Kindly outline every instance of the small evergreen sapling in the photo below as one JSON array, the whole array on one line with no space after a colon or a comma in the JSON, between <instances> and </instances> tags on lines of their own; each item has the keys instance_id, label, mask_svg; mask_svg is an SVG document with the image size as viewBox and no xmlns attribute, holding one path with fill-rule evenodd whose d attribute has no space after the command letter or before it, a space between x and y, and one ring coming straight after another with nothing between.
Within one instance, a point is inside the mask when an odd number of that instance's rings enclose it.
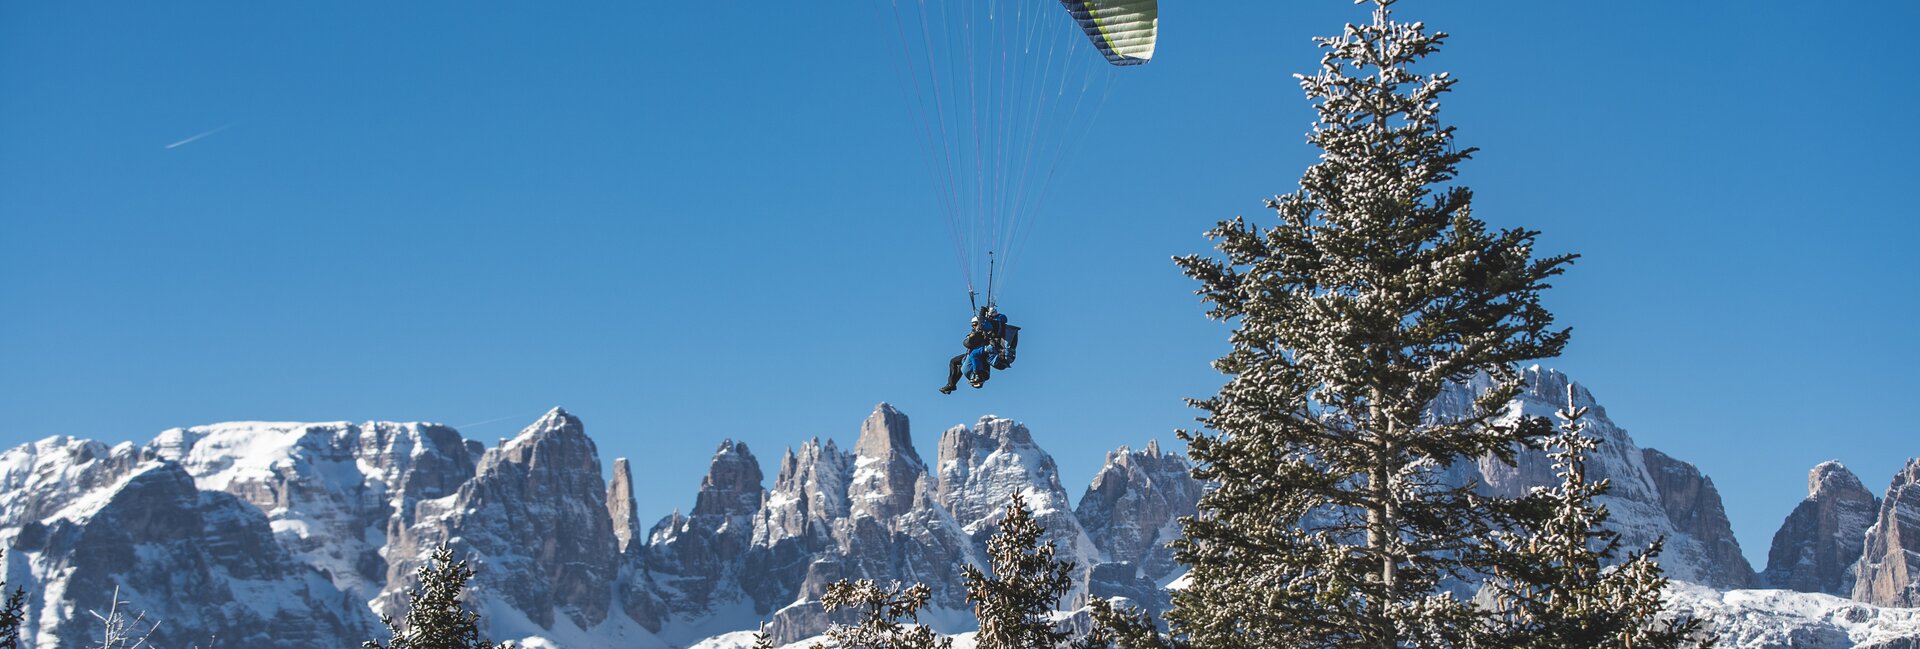
<instances>
[{"instance_id":1,"label":"small evergreen sapling","mask_svg":"<svg viewBox=\"0 0 1920 649\"><path fill-rule=\"evenodd\" d=\"M26 594L23 587L16 587L12 592L7 594L4 605L0 605L0 649L19 649L20 627L24 623ZM0 580L0 593L6 593L6 583ZM0 550L0 559L4 559L4 550ZM4 566L4 562L0 562L0 566Z\"/></svg>"},{"instance_id":2,"label":"small evergreen sapling","mask_svg":"<svg viewBox=\"0 0 1920 649\"><path fill-rule=\"evenodd\" d=\"M1537 490L1513 505L1525 527L1518 533L1504 532L1490 535L1487 555L1500 557L1488 586L1497 616L1491 646L1550 649L1668 649L1710 645L1699 619L1664 619L1663 592L1669 582L1657 562L1661 541L1631 554L1617 566L1608 566L1621 553L1621 535L1604 527L1610 514L1596 499L1610 490L1610 480L1588 481L1586 471L1586 455L1598 447L1599 441L1584 434L1586 407L1576 406L1573 386L1567 386L1567 406L1556 413L1561 422L1558 432L1545 442L1561 484L1556 487Z\"/></svg>"},{"instance_id":3,"label":"small evergreen sapling","mask_svg":"<svg viewBox=\"0 0 1920 649\"><path fill-rule=\"evenodd\" d=\"M26 593L23 588L16 588L13 592L7 595L4 608L0 608L0 649L19 649L20 633L20 627L24 620L24 614ZM0 592L5 592L5 584L0 582Z\"/></svg>"},{"instance_id":4,"label":"small evergreen sapling","mask_svg":"<svg viewBox=\"0 0 1920 649\"><path fill-rule=\"evenodd\" d=\"M931 629L918 623L918 613L929 603L930 591L924 584L916 583L905 588L898 580L883 588L871 580L848 581L842 580L829 585L822 602L826 610L853 609L860 613L860 622L853 626L836 625L826 633L836 649L952 649L952 639L938 637ZM817 644L813 648L820 649L829 646Z\"/></svg>"},{"instance_id":5,"label":"small evergreen sapling","mask_svg":"<svg viewBox=\"0 0 1920 649\"><path fill-rule=\"evenodd\" d=\"M1439 121L1440 100L1456 83L1447 73L1415 73L1414 66L1440 48L1447 35L1392 18L1393 0L1373 0L1372 20L1317 41L1325 51L1319 74L1297 77L1319 115L1308 139L1323 152L1300 180L1298 191L1267 201L1279 218L1265 226L1237 217L1210 230L1219 255L1178 258L1185 273L1198 281L1210 317L1232 324L1231 351L1213 364L1231 378L1216 396L1193 403L1206 412L1202 431L1184 431L1197 479L1214 483L1174 544L1178 559L1191 567L1189 586L1175 592L1167 619L1176 638L1208 648L1471 646L1490 614L1442 589L1446 580L1485 569L1481 538L1507 524L1499 500L1447 482L1444 475L1453 464L1482 458L1511 463L1516 449L1552 432L1542 419L1503 420L1498 415L1524 385L1515 363L1558 355L1568 337L1541 303L1540 294L1574 256L1533 257L1536 231L1491 229L1471 213L1472 192L1455 182L1456 167L1476 150L1454 146L1454 129ZM1467 416L1441 420L1426 410L1449 385L1483 373L1494 380Z\"/></svg>"},{"instance_id":6,"label":"small evergreen sapling","mask_svg":"<svg viewBox=\"0 0 1920 649\"><path fill-rule=\"evenodd\" d=\"M1015 493L997 530L987 543L991 575L970 564L963 567L967 599L975 605L975 614L980 624L976 639L979 649L1049 649L1066 641L1071 634L1057 628L1050 616L1061 599L1072 587L1072 562L1055 560L1057 549L1052 541L1041 544L1039 540L1046 530L1034 518L1022 495Z\"/></svg>"},{"instance_id":7,"label":"small evergreen sapling","mask_svg":"<svg viewBox=\"0 0 1920 649\"><path fill-rule=\"evenodd\" d=\"M361 645L366 649L510 649L511 643L496 644L482 638L478 626L479 614L466 610L461 601L467 584L475 574L465 558L456 562L451 548L443 543L433 551L429 562L421 566L416 573L418 584L408 592L408 607L404 625L397 624L391 616L382 615L382 622L390 632L390 641L385 644L370 640Z\"/></svg>"}]
</instances>

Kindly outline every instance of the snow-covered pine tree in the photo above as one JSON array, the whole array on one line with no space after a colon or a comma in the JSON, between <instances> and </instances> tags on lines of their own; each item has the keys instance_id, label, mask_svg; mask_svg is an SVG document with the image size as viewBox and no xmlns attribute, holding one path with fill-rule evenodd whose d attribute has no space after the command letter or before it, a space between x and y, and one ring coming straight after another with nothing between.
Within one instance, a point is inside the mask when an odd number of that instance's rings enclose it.
<instances>
[{"instance_id":1,"label":"snow-covered pine tree","mask_svg":"<svg viewBox=\"0 0 1920 649\"><path fill-rule=\"evenodd\" d=\"M1561 484L1554 488L1536 490L1516 503L1516 519L1524 525L1518 532L1500 531L1488 536L1486 555L1497 560L1483 597L1490 596L1496 616L1487 646L1550 649L1671 649L1710 646L1700 620L1664 617L1663 592L1668 582L1657 562L1662 547L1659 541L1628 555L1624 562L1612 566L1622 549L1621 535L1604 527L1610 513L1595 500L1611 488L1608 480L1588 481L1585 458L1600 442L1584 434L1586 407L1576 406L1572 385L1567 386L1567 406L1556 413L1561 422L1558 432L1544 443Z\"/></svg>"},{"instance_id":2,"label":"snow-covered pine tree","mask_svg":"<svg viewBox=\"0 0 1920 649\"><path fill-rule=\"evenodd\" d=\"M1523 387L1514 363L1557 355L1569 337L1540 303L1540 293L1574 256L1533 257L1534 230L1493 231L1470 213L1471 191L1453 182L1457 166L1476 150L1454 146L1454 129L1439 122L1439 98L1456 83L1447 73L1419 74L1411 68L1438 49L1447 35L1392 18L1393 0L1373 0L1372 20L1317 41L1325 51L1319 73L1297 78L1319 114L1308 140L1323 151L1293 193L1267 201L1279 219L1266 227L1237 217L1210 230L1220 256L1189 256L1176 260L1200 287L1210 317L1232 323L1231 351L1213 365L1231 378L1216 396L1193 403L1206 412L1203 431L1184 431L1198 479L1213 482L1174 548L1191 570L1188 587L1175 591L1167 618L1175 637L1204 648L1467 646L1489 614L1443 591L1443 580L1482 568L1479 538L1505 523L1499 503L1438 479L1451 464L1482 457L1511 462L1515 449L1552 432L1545 419L1498 420L1497 414ZM1426 416L1427 408L1446 385L1483 372L1495 386L1477 397L1473 416L1445 421Z\"/></svg>"},{"instance_id":3,"label":"snow-covered pine tree","mask_svg":"<svg viewBox=\"0 0 1920 649\"><path fill-rule=\"evenodd\" d=\"M1074 642L1073 649L1189 649L1189 646L1160 633L1151 615L1138 607L1126 606L1116 606L1114 601L1096 599L1087 604L1093 627L1090 633Z\"/></svg>"},{"instance_id":4,"label":"snow-covered pine tree","mask_svg":"<svg viewBox=\"0 0 1920 649\"><path fill-rule=\"evenodd\" d=\"M1071 634L1056 627L1050 616L1062 597L1072 589L1072 562L1056 560L1056 545L1051 541L1041 544L1039 540L1046 530L1034 518L1022 495L1017 493L1012 497L998 530L987 542L990 575L970 563L962 569L968 601L975 605L975 614L980 624L976 640L979 649L1050 649L1066 641Z\"/></svg>"},{"instance_id":5,"label":"snow-covered pine tree","mask_svg":"<svg viewBox=\"0 0 1920 649\"><path fill-rule=\"evenodd\" d=\"M939 637L928 627L918 624L918 614L930 601L930 588L919 583L904 587L898 580L883 588L871 580L842 580L830 584L821 602L828 612L844 608L857 610L861 620L854 626L836 625L826 633L832 645L815 644L813 649L824 649L830 646L836 649L952 649L952 639Z\"/></svg>"},{"instance_id":6,"label":"snow-covered pine tree","mask_svg":"<svg viewBox=\"0 0 1920 649\"><path fill-rule=\"evenodd\" d=\"M404 625L398 625L390 615L382 615L382 622L390 632L390 639L386 645L372 639L362 644L367 649L510 649L511 643L496 644L482 638L478 625L480 614L465 609L461 600L467 584L475 574L465 558L455 562L453 549L443 543L432 551L430 560L416 571L417 585L408 591L408 606Z\"/></svg>"},{"instance_id":7,"label":"snow-covered pine tree","mask_svg":"<svg viewBox=\"0 0 1920 649\"><path fill-rule=\"evenodd\" d=\"M23 587L16 587L13 592L7 594L4 605L0 605L0 649L19 649L19 629L24 620L26 594ZM6 583L0 580L0 593L6 593ZM4 559L4 550L0 548L0 559ZM0 567L5 564L0 561Z\"/></svg>"},{"instance_id":8,"label":"snow-covered pine tree","mask_svg":"<svg viewBox=\"0 0 1920 649\"><path fill-rule=\"evenodd\" d=\"M751 649L775 649L774 643L765 623L762 623L753 636L754 640Z\"/></svg>"}]
</instances>

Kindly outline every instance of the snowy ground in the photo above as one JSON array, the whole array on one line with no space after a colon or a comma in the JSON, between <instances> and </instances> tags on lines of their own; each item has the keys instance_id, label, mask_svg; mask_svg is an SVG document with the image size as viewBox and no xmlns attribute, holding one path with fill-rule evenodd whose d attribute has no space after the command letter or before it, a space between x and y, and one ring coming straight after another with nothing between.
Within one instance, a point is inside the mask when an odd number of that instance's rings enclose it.
<instances>
[{"instance_id":1,"label":"snowy ground","mask_svg":"<svg viewBox=\"0 0 1920 649\"><path fill-rule=\"evenodd\" d=\"M1736 590L1723 592L1692 584L1677 582L1670 591L1675 607L1707 617L1721 640L1721 647L1751 649L1793 648L1798 649L1839 649L1876 646L1920 646L1920 609L1882 608L1830 595L1779 590ZM1916 645L1887 645L1898 640L1914 641Z\"/></svg>"}]
</instances>

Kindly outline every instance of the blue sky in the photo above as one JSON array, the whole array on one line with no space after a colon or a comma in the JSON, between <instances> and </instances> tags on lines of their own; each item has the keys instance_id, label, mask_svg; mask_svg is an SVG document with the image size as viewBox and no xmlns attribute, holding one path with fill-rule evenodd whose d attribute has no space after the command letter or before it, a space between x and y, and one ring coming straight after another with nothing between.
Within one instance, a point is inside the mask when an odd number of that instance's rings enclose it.
<instances>
[{"instance_id":1,"label":"blue sky","mask_svg":"<svg viewBox=\"0 0 1920 649\"><path fill-rule=\"evenodd\" d=\"M1111 447L1162 439L1193 420L1181 398L1210 394L1222 381L1206 363L1223 349L1227 329L1209 321L1169 257L1209 249L1201 233L1222 217L1268 218L1261 200L1290 190L1316 153L1302 141L1312 113L1291 78L1319 60L1309 39L1365 15L1347 2L1165 2L1156 62L1128 73L1072 165L1057 177L1002 305L1026 328L1021 364L980 391L934 393L964 326L964 296L873 0L797 3L722 1L631 3L0 3L0 446L56 434L143 441L167 427L233 420L429 420L455 424L479 440L507 436L555 404L582 416L605 457L632 457L644 519L690 504L707 456L723 437L748 441L771 471L780 449L814 435L849 441L875 402L890 401L912 416L924 455L941 429L991 412L1027 421L1078 494ZM1877 492L1920 440L1899 410L1915 395L1916 210L1910 196L1920 135L1904 125L1920 91L1908 30L1920 13L1915 3L1452 3L1405 1L1401 12L1455 35L1435 63L1463 79L1445 107L1464 144L1484 149L1461 173L1487 222L1543 229L1542 251L1585 255L1547 300L1576 338L1557 366L1587 385L1639 442L1700 465L1719 485L1745 552L1762 563L1773 530L1803 495L1806 469L1837 457Z\"/></svg>"}]
</instances>

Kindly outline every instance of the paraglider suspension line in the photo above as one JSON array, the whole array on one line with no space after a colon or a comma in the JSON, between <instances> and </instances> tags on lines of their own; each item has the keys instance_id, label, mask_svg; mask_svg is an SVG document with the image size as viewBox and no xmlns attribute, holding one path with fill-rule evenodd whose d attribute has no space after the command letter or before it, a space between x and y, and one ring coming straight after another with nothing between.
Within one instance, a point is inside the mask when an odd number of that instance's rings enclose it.
<instances>
[{"instance_id":1,"label":"paraglider suspension line","mask_svg":"<svg viewBox=\"0 0 1920 649\"><path fill-rule=\"evenodd\" d=\"M989 275L987 285L987 299L989 308L997 306L994 297L996 261L994 251L990 250L987 252L989 263Z\"/></svg>"}]
</instances>

